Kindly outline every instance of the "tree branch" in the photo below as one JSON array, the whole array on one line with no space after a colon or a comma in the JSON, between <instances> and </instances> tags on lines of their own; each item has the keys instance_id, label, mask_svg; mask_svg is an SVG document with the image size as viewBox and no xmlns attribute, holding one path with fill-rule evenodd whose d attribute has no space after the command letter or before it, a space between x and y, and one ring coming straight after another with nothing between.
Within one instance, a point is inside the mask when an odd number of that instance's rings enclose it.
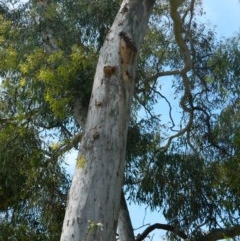
<instances>
[{"instance_id":1,"label":"tree branch","mask_svg":"<svg viewBox=\"0 0 240 241\"><path fill-rule=\"evenodd\" d=\"M182 35L183 30L182 21L178 11L178 7L181 5L181 1L169 0L170 6L170 15L173 22L173 31L175 38L177 44L183 56L184 64L183 68L180 71L180 76L182 77L184 88L184 93L180 101L180 105L184 112L188 113L189 117L189 119L186 125L183 129L179 130L179 132L169 138L166 145L162 148L166 152L171 143L173 139L183 135L187 132L190 131L193 121L193 109L191 87L190 81L188 75L187 77L188 70L189 72L192 68L192 60L190 51Z\"/></svg>"},{"instance_id":2,"label":"tree branch","mask_svg":"<svg viewBox=\"0 0 240 241\"><path fill-rule=\"evenodd\" d=\"M79 143L82 137L83 133L82 132L78 134L72 137L73 138L66 143L64 143L57 148L56 151L57 155L60 156L64 154L65 153L70 150Z\"/></svg>"},{"instance_id":3,"label":"tree branch","mask_svg":"<svg viewBox=\"0 0 240 241\"><path fill-rule=\"evenodd\" d=\"M136 237L136 241L141 241L145 239L149 233L156 229L160 229L172 232L173 233L179 237L183 239L187 239L188 237L185 233L179 230L175 227L170 225L158 223L154 223L156 224L151 225L147 228L144 231L144 232Z\"/></svg>"},{"instance_id":4,"label":"tree branch","mask_svg":"<svg viewBox=\"0 0 240 241\"><path fill-rule=\"evenodd\" d=\"M150 82L160 77L168 76L179 75L181 74L181 71L179 70L171 70L167 71L159 72L149 78L148 79L149 83Z\"/></svg>"},{"instance_id":5,"label":"tree branch","mask_svg":"<svg viewBox=\"0 0 240 241\"><path fill-rule=\"evenodd\" d=\"M168 97L166 97L158 91L156 89L152 89L152 91L159 95L159 96L165 100L169 107L169 117L171 121L172 125L170 128L172 130L175 125L172 115L172 108L171 104L167 98Z\"/></svg>"},{"instance_id":6,"label":"tree branch","mask_svg":"<svg viewBox=\"0 0 240 241\"><path fill-rule=\"evenodd\" d=\"M83 133L82 132L78 134L77 134L70 139L70 140L65 142L60 145L55 149L52 149L51 152L49 152L45 151L45 154L50 157L47 159L47 163L51 162L52 160L56 160L65 153L69 151L79 143L82 137Z\"/></svg>"}]
</instances>

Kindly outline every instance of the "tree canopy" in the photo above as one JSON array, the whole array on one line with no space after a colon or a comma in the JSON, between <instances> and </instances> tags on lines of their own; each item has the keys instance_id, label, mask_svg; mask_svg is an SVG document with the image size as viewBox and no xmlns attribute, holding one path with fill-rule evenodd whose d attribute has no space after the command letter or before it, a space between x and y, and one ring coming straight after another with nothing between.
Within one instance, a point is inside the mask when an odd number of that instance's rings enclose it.
<instances>
[{"instance_id":1,"label":"tree canopy","mask_svg":"<svg viewBox=\"0 0 240 241\"><path fill-rule=\"evenodd\" d=\"M137 204L146 204L153 210L161 210L167 223L149 227L136 240L143 240L155 228L167 230L168 238L176 239L214 240L237 237L240 233L239 144L240 140L239 125L239 89L238 80L240 71L239 62L240 58L239 33L228 39L218 39L212 28L198 22L199 17L204 11L200 0L185 0L178 4L172 0L167 1L156 1L149 23L143 46L139 52L137 68L135 89L128 132L124 190L126 198ZM0 234L0 240L59 240L70 182L70 178L63 167L64 155L74 148L78 149L84 129L97 61L100 49L119 8L121 1L77 1L54 0L50 1L10 1L0 1L0 75L1 81L0 94ZM167 79L178 104L178 118L174 118L173 101L167 93L161 91L162 80ZM168 106L169 122L165 123L162 119L162 111L163 101Z\"/></svg>"}]
</instances>

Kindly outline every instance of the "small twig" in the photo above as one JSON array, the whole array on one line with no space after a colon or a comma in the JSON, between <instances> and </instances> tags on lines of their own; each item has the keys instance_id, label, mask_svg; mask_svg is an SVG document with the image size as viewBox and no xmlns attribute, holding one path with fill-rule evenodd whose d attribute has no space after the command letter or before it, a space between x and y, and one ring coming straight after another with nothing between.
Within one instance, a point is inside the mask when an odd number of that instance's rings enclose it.
<instances>
[{"instance_id":1,"label":"small twig","mask_svg":"<svg viewBox=\"0 0 240 241\"><path fill-rule=\"evenodd\" d=\"M141 229L142 228L146 226L150 226L150 223L146 224L143 224L143 225L139 227L134 229L135 230Z\"/></svg>"}]
</instances>

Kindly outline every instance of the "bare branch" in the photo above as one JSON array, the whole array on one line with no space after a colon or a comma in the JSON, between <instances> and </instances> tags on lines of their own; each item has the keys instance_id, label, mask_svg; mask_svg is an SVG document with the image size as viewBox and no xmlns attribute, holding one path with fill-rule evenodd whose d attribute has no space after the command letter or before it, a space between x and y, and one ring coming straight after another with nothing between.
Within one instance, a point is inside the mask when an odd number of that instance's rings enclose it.
<instances>
[{"instance_id":1,"label":"bare branch","mask_svg":"<svg viewBox=\"0 0 240 241\"><path fill-rule=\"evenodd\" d=\"M172 117L172 108L171 104L167 98L168 97L166 97L158 91L154 89L152 89L153 92L157 94L166 101L169 107L169 117L171 121L172 125L170 128L170 130L171 128L172 130L175 125L174 121Z\"/></svg>"},{"instance_id":2,"label":"bare branch","mask_svg":"<svg viewBox=\"0 0 240 241\"><path fill-rule=\"evenodd\" d=\"M179 230L175 227L170 225L158 223L154 223L156 224L151 225L147 228L144 231L144 232L136 237L136 241L141 241L145 239L149 233L150 233L154 230L156 229L160 229L172 232L173 233L179 237L183 239L187 239L188 237L185 233Z\"/></svg>"}]
</instances>

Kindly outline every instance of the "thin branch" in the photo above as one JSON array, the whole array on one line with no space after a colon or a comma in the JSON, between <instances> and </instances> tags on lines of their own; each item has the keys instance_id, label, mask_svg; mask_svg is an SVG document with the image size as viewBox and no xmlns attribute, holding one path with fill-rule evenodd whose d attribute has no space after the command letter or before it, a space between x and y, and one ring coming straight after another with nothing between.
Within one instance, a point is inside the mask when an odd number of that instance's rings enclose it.
<instances>
[{"instance_id":1,"label":"thin branch","mask_svg":"<svg viewBox=\"0 0 240 241\"><path fill-rule=\"evenodd\" d=\"M171 104L167 98L168 97L166 97L158 91L154 89L152 89L153 92L157 94L166 101L169 107L169 117L171 121L172 125L170 128L172 130L173 127L175 127L175 125L174 121L172 117L172 108Z\"/></svg>"},{"instance_id":2,"label":"thin branch","mask_svg":"<svg viewBox=\"0 0 240 241\"><path fill-rule=\"evenodd\" d=\"M192 125L193 121L193 115L190 115L187 125L177 133L174 135L170 136L168 140L166 145L160 149L164 150L162 151L167 151L167 150L172 142L172 140L178 137L183 135L189 130Z\"/></svg>"},{"instance_id":3,"label":"thin branch","mask_svg":"<svg viewBox=\"0 0 240 241\"><path fill-rule=\"evenodd\" d=\"M141 229L146 226L149 226L151 224L149 223L145 224L144 224L141 226L133 229L136 230ZM138 237L140 235L139 233Z\"/></svg>"},{"instance_id":4,"label":"thin branch","mask_svg":"<svg viewBox=\"0 0 240 241\"><path fill-rule=\"evenodd\" d=\"M179 237L183 239L187 239L188 237L185 233L179 230L175 227L170 225L158 223L157 223L155 224L154 224L145 229L142 234L138 235L135 240L137 241L141 241L145 239L149 234L150 233L154 230L156 229L160 229L172 232L173 233Z\"/></svg>"},{"instance_id":5,"label":"thin branch","mask_svg":"<svg viewBox=\"0 0 240 241\"><path fill-rule=\"evenodd\" d=\"M169 70L171 71L166 71L155 73L157 74L150 76L152 77L147 78L147 82L151 83L151 82L155 81L156 84L157 82L156 80L160 77L166 76L181 75L181 71L179 70ZM166 101L169 107L169 116L171 120L172 125L173 126L169 128L172 129L175 125L174 121L172 117L172 108L170 103L166 97L158 91L157 92L156 88L150 86L151 90L152 91L157 94ZM151 112L146 106L143 102L143 101L140 100L136 94L135 96L136 100L142 105L149 115L153 118L153 116ZM138 89L137 93L138 92L145 91L145 89Z\"/></svg>"},{"instance_id":6,"label":"thin branch","mask_svg":"<svg viewBox=\"0 0 240 241\"><path fill-rule=\"evenodd\" d=\"M149 113L149 116L153 119L157 119L155 120L159 121L159 118L156 116L152 114L151 109L146 106L144 102L145 101L142 101L136 94L134 97L144 109L145 110L148 115Z\"/></svg>"}]
</instances>

